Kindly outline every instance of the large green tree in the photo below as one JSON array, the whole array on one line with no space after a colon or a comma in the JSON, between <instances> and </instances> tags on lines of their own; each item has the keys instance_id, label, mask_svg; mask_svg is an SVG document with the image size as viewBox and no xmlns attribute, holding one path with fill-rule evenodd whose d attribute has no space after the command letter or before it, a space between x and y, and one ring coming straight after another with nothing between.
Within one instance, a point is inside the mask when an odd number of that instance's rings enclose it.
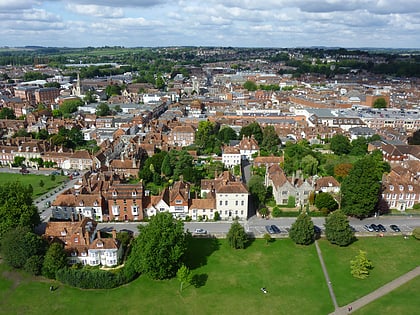
<instances>
[{"instance_id":1,"label":"large green tree","mask_svg":"<svg viewBox=\"0 0 420 315\"><path fill-rule=\"evenodd\" d=\"M77 100L64 100L60 107L60 111L65 115L68 115L72 113L77 111L78 107L83 105L83 101L81 99L77 99Z\"/></svg>"},{"instance_id":2,"label":"large green tree","mask_svg":"<svg viewBox=\"0 0 420 315\"><path fill-rule=\"evenodd\" d=\"M338 209L338 204L334 198L330 193L324 192L320 192L322 193L317 194L315 198L315 204L318 209L319 210L323 209L327 209L329 213L330 212L335 210Z\"/></svg>"},{"instance_id":3,"label":"large green tree","mask_svg":"<svg viewBox=\"0 0 420 315\"><path fill-rule=\"evenodd\" d=\"M337 210L330 213L326 219L325 224L325 233L327 238L332 244L336 244L340 246L346 246L350 244L354 241L355 235L354 237L354 232L350 226L346 215L340 210Z\"/></svg>"},{"instance_id":4,"label":"large green tree","mask_svg":"<svg viewBox=\"0 0 420 315\"><path fill-rule=\"evenodd\" d=\"M385 99L381 97L382 98L378 98L374 101L373 106L373 108L379 108L377 109L385 108L387 107L387 103Z\"/></svg>"},{"instance_id":5,"label":"large green tree","mask_svg":"<svg viewBox=\"0 0 420 315\"><path fill-rule=\"evenodd\" d=\"M111 111L109 105L105 103L101 103L97 106L96 111L96 115L101 116L105 116L110 115Z\"/></svg>"},{"instance_id":6,"label":"large green tree","mask_svg":"<svg viewBox=\"0 0 420 315\"><path fill-rule=\"evenodd\" d=\"M258 175L253 175L250 179L248 183L248 188L251 195L254 199L258 205L263 204L265 203L267 194L267 189L264 184L264 178Z\"/></svg>"},{"instance_id":7,"label":"large green tree","mask_svg":"<svg viewBox=\"0 0 420 315\"><path fill-rule=\"evenodd\" d=\"M241 140L243 136L250 137L253 135L258 144L261 144L263 140L263 134L262 130L260 126L257 122L253 122L248 125L241 128L240 134L240 138Z\"/></svg>"},{"instance_id":8,"label":"large green tree","mask_svg":"<svg viewBox=\"0 0 420 315\"><path fill-rule=\"evenodd\" d=\"M314 226L312 221L310 217L305 213L307 212L302 212L297 218L295 222L292 225L289 232L289 236L296 244L307 245L312 244L315 238Z\"/></svg>"},{"instance_id":9,"label":"large green tree","mask_svg":"<svg viewBox=\"0 0 420 315\"><path fill-rule=\"evenodd\" d=\"M343 181L341 187L341 205L343 212L347 215L363 218L368 216L374 212L379 200L381 185L380 180L383 172L377 169L381 166L381 163L377 161L373 155L368 155L355 163L348 176Z\"/></svg>"},{"instance_id":10,"label":"large green tree","mask_svg":"<svg viewBox=\"0 0 420 315\"><path fill-rule=\"evenodd\" d=\"M6 263L12 267L17 268L23 268L27 262L30 257L35 256L43 255L45 252L45 244L43 240L38 236L30 231L27 227L19 227L14 229L8 230L3 236L1 243L1 249L2 257Z\"/></svg>"},{"instance_id":11,"label":"large green tree","mask_svg":"<svg viewBox=\"0 0 420 315\"><path fill-rule=\"evenodd\" d=\"M16 119L16 117L13 110L7 107L3 107L0 111L0 119Z\"/></svg>"},{"instance_id":12,"label":"large green tree","mask_svg":"<svg viewBox=\"0 0 420 315\"><path fill-rule=\"evenodd\" d=\"M217 129L218 127L216 123L209 121L200 121L198 125L198 128L195 134L195 144L200 148L204 150L211 150L214 148L216 137L216 135L218 131Z\"/></svg>"},{"instance_id":13,"label":"large green tree","mask_svg":"<svg viewBox=\"0 0 420 315\"><path fill-rule=\"evenodd\" d=\"M243 226L237 221L236 221L232 223L230 228L227 234L227 240L230 246L235 249L243 249L246 247L248 240L248 236Z\"/></svg>"},{"instance_id":14,"label":"large green tree","mask_svg":"<svg viewBox=\"0 0 420 315\"><path fill-rule=\"evenodd\" d=\"M263 139L261 145L261 149L264 149L266 152L273 153L278 151L278 146L281 142L273 126L269 125L269 126L265 127L263 131Z\"/></svg>"},{"instance_id":15,"label":"large green tree","mask_svg":"<svg viewBox=\"0 0 420 315\"><path fill-rule=\"evenodd\" d=\"M237 139L237 135L235 131L235 130L228 126L223 126L219 131L217 136L220 141L225 144L227 144L231 141L229 140L235 140Z\"/></svg>"},{"instance_id":16,"label":"large green tree","mask_svg":"<svg viewBox=\"0 0 420 315\"><path fill-rule=\"evenodd\" d=\"M359 250L359 254L352 260L350 262L350 271L354 278L364 279L368 277L371 269L373 268L373 264L372 263L366 256L366 252L361 250Z\"/></svg>"},{"instance_id":17,"label":"large green tree","mask_svg":"<svg viewBox=\"0 0 420 315\"><path fill-rule=\"evenodd\" d=\"M139 236L135 239L129 259L131 260L137 272L147 274L153 279L166 279L174 277L183 263L183 259L186 251L186 235L182 221L174 219L169 212L164 212L152 217L148 225L139 227L140 231Z\"/></svg>"},{"instance_id":18,"label":"large green tree","mask_svg":"<svg viewBox=\"0 0 420 315\"><path fill-rule=\"evenodd\" d=\"M351 144L348 138L345 136L341 134L335 134L331 139L330 145L330 149L334 152L334 154L340 155L344 155L350 153L351 149Z\"/></svg>"},{"instance_id":19,"label":"large green tree","mask_svg":"<svg viewBox=\"0 0 420 315\"><path fill-rule=\"evenodd\" d=\"M58 243L52 243L48 249L45 256L42 268L42 274L48 278L55 279L56 271L67 266L67 255L62 245Z\"/></svg>"},{"instance_id":20,"label":"large green tree","mask_svg":"<svg viewBox=\"0 0 420 315\"><path fill-rule=\"evenodd\" d=\"M10 182L0 185L0 239L4 233L11 229L18 227L27 227L31 229L36 225L40 223L40 219L37 208L32 203L32 194L33 190L31 186L22 184L23 183L15 181L17 182Z\"/></svg>"}]
</instances>

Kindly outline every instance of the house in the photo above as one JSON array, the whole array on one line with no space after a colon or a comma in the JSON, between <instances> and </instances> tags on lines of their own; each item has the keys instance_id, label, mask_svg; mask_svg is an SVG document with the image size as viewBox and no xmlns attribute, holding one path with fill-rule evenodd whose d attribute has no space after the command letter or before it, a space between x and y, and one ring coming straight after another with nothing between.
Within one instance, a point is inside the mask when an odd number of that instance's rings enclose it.
<instances>
[{"instance_id":1,"label":"house","mask_svg":"<svg viewBox=\"0 0 420 315\"><path fill-rule=\"evenodd\" d=\"M143 220L143 187L142 183L134 184L122 184L118 182L116 183L112 182L105 192L103 193L108 205L108 213L106 216L105 220L112 221L136 221Z\"/></svg>"},{"instance_id":2,"label":"house","mask_svg":"<svg viewBox=\"0 0 420 315\"><path fill-rule=\"evenodd\" d=\"M327 177L322 177L317 179L315 183L315 191L320 192L334 193L338 193L340 190L340 183L332 176L325 176Z\"/></svg>"},{"instance_id":3,"label":"house","mask_svg":"<svg viewBox=\"0 0 420 315\"><path fill-rule=\"evenodd\" d=\"M259 146L253 135L250 136L252 137L248 137L244 136L243 137L238 146L241 156L242 159L246 159L250 161L254 160L253 159L254 154L259 152Z\"/></svg>"},{"instance_id":4,"label":"house","mask_svg":"<svg viewBox=\"0 0 420 315\"><path fill-rule=\"evenodd\" d=\"M52 218L61 220L65 220L74 219L80 215L81 215L85 218L89 218L101 222L103 221L103 217L105 206L105 202L100 193L92 194L88 194L84 193L80 194L73 194L69 189L63 193L57 196L55 200L51 203L52 209Z\"/></svg>"},{"instance_id":5,"label":"house","mask_svg":"<svg viewBox=\"0 0 420 315\"><path fill-rule=\"evenodd\" d=\"M189 215L191 219L195 221L198 220L213 220L215 217L215 213L217 210L216 203L216 199L214 198L207 198L205 199L192 199L190 208L189 209Z\"/></svg>"},{"instance_id":6,"label":"house","mask_svg":"<svg viewBox=\"0 0 420 315\"><path fill-rule=\"evenodd\" d=\"M185 183L182 179L174 183L169 189L169 212L176 218L185 218L188 214L190 198L189 184Z\"/></svg>"},{"instance_id":7,"label":"house","mask_svg":"<svg viewBox=\"0 0 420 315\"><path fill-rule=\"evenodd\" d=\"M168 136L167 142L169 145L178 146L184 146L182 147L188 146L194 144L195 138L195 129L190 125L185 125L181 126L177 126L172 129Z\"/></svg>"},{"instance_id":8,"label":"house","mask_svg":"<svg viewBox=\"0 0 420 315\"><path fill-rule=\"evenodd\" d=\"M287 177L283 170L279 165L275 164L267 168L265 178L265 186L267 187L271 186L273 190L273 194L276 204L284 205L288 204L289 197L295 197L295 205L304 205L308 203L309 193L315 190L311 182L295 176L291 177Z\"/></svg>"},{"instance_id":9,"label":"house","mask_svg":"<svg viewBox=\"0 0 420 315\"><path fill-rule=\"evenodd\" d=\"M238 147L226 146L224 146L222 150L222 162L226 168L232 168L237 165L241 165L241 155L240 151Z\"/></svg>"},{"instance_id":10,"label":"house","mask_svg":"<svg viewBox=\"0 0 420 315\"><path fill-rule=\"evenodd\" d=\"M404 211L407 209L412 209L415 204L420 203L420 161L411 161L405 165L394 166L389 174L385 174L382 179L382 197L388 204L389 208L396 209L400 211Z\"/></svg>"},{"instance_id":11,"label":"house","mask_svg":"<svg viewBox=\"0 0 420 315\"><path fill-rule=\"evenodd\" d=\"M249 193L245 185L235 177L228 171L224 171L213 180L205 179L201 180L201 197L204 199L214 199L216 204L215 206L222 220L231 220L237 218L243 220L247 219L249 214ZM197 203L196 204L192 210L197 210L197 217L199 209L207 209L211 210L212 205L210 202L203 208L198 208L198 206L204 206Z\"/></svg>"},{"instance_id":12,"label":"house","mask_svg":"<svg viewBox=\"0 0 420 315\"><path fill-rule=\"evenodd\" d=\"M168 212L170 211L169 202L169 191L168 189L164 189L158 196L150 196L147 191L147 194L145 191L144 204L144 211L145 215L149 218L156 215L157 213L164 212Z\"/></svg>"},{"instance_id":13,"label":"house","mask_svg":"<svg viewBox=\"0 0 420 315\"><path fill-rule=\"evenodd\" d=\"M44 236L49 242L58 242L63 244L64 249L68 255L68 260L69 264L74 264L79 263L86 265L96 266L100 265L109 267L117 265L121 260L123 255L123 251L122 247L116 238L116 231L112 230L112 238L101 238L100 231L96 231L97 226L97 222L88 218L84 218L79 221L54 221L48 222L46 228Z\"/></svg>"}]
</instances>

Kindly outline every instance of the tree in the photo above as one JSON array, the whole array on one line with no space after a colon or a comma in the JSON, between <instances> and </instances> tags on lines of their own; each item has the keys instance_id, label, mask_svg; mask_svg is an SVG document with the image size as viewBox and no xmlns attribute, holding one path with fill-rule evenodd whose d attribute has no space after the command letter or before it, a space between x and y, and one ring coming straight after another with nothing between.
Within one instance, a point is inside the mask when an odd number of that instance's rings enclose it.
<instances>
[{"instance_id":1,"label":"tree","mask_svg":"<svg viewBox=\"0 0 420 315\"><path fill-rule=\"evenodd\" d=\"M42 268L42 274L46 277L51 279L55 279L56 272L61 269L67 266L67 256L61 244L57 243L52 243L48 249L45 256Z\"/></svg>"},{"instance_id":2,"label":"tree","mask_svg":"<svg viewBox=\"0 0 420 315\"><path fill-rule=\"evenodd\" d=\"M258 210L258 211L262 217L263 218L267 217L270 213L271 212L267 209L269 208L263 207Z\"/></svg>"},{"instance_id":3,"label":"tree","mask_svg":"<svg viewBox=\"0 0 420 315\"><path fill-rule=\"evenodd\" d=\"M13 110L7 107L3 107L0 111L0 119L16 119L16 117Z\"/></svg>"},{"instance_id":4,"label":"tree","mask_svg":"<svg viewBox=\"0 0 420 315\"><path fill-rule=\"evenodd\" d=\"M387 103L385 99L383 98L378 98L374 101L373 106L373 108L379 108L377 109L385 108L387 107Z\"/></svg>"},{"instance_id":5,"label":"tree","mask_svg":"<svg viewBox=\"0 0 420 315\"><path fill-rule=\"evenodd\" d=\"M367 139L363 137L358 137L358 138L353 140L351 143L351 148L350 155L358 156L362 156L366 154L367 154L368 144Z\"/></svg>"},{"instance_id":6,"label":"tree","mask_svg":"<svg viewBox=\"0 0 420 315\"><path fill-rule=\"evenodd\" d=\"M45 252L45 244L43 240L38 236L30 231L27 227L18 227L10 230L5 233L1 241L1 247L2 257L7 264L12 267L20 269L24 267L26 263L29 258L35 255L43 255Z\"/></svg>"},{"instance_id":7,"label":"tree","mask_svg":"<svg viewBox=\"0 0 420 315\"><path fill-rule=\"evenodd\" d=\"M301 169L305 175L312 176L316 174L318 169L318 165L319 163L317 159L311 155L306 155L308 156L303 157L301 161Z\"/></svg>"},{"instance_id":8,"label":"tree","mask_svg":"<svg viewBox=\"0 0 420 315\"><path fill-rule=\"evenodd\" d=\"M235 140L237 139L237 135L235 131L235 130L228 126L222 127L219 131L217 136L219 140L223 143L227 144L231 141L229 140Z\"/></svg>"},{"instance_id":9,"label":"tree","mask_svg":"<svg viewBox=\"0 0 420 315\"><path fill-rule=\"evenodd\" d=\"M111 84L106 87L105 92L108 98L112 96L119 95L121 95L121 87L119 85Z\"/></svg>"},{"instance_id":10,"label":"tree","mask_svg":"<svg viewBox=\"0 0 420 315\"><path fill-rule=\"evenodd\" d=\"M227 239L230 246L235 249L243 249L245 248L248 241L248 236L245 231L242 225L237 221L236 221L232 223L230 228L227 234Z\"/></svg>"},{"instance_id":11,"label":"tree","mask_svg":"<svg viewBox=\"0 0 420 315\"><path fill-rule=\"evenodd\" d=\"M335 134L331 139L330 145L330 149L334 152L334 154L340 155L344 155L349 153L351 150L351 144L348 138L345 136L341 134Z\"/></svg>"},{"instance_id":12,"label":"tree","mask_svg":"<svg viewBox=\"0 0 420 315\"><path fill-rule=\"evenodd\" d=\"M368 216L375 211L375 208L379 200L381 185L380 180L382 176L381 171L378 171L378 164L373 155L368 155L355 163L349 174L343 181L341 187L341 205L342 209L346 215L354 216L359 218L363 218Z\"/></svg>"},{"instance_id":13,"label":"tree","mask_svg":"<svg viewBox=\"0 0 420 315\"><path fill-rule=\"evenodd\" d=\"M182 292L184 283L185 284L190 284L192 280L192 276L191 272L188 267L187 267L184 265L182 265L178 270L176 275L178 280L180 281L180 291Z\"/></svg>"},{"instance_id":14,"label":"tree","mask_svg":"<svg viewBox=\"0 0 420 315\"><path fill-rule=\"evenodd\" d=\"M326 236L330 243L339 245L340 246L346 246L350 244L354 241L355 235L354 237L354 232L351 228L348 220L346 215L340 210L337 210L330 213L326 219L325 224L325 230Z\"/></svg>"},{"instance_id":15,"label":"tree","mask_svg":"<svg viewBox=\"0 0 420 315\"><path fill-rule=\"evenodd\" d=\"M37 208L32 203L32 195L33 189L29 185L27 186L19 182L10 182L0 185L0 239L4 233L11 229L18 227L27 227L31 229L36 225L40 223L40 219Z\"/></svg>"},{"instance_id":16,"label":"tree","mask_svg":"<svg viewBox=\"0 0 420 315\"><path fill-rule=\"evenodd\" d=\"M248 188L251 195L256 201L258 205L263 204L265 203L267 192L267 190L264 184L264 178L258 175L253 175L250 179L248 183Z\"/></svg>"},{"instance_id":17,"label":"tree","mask_svg":"<svg viewBox=\"0 0 420 315\"><path fill-rule=\"evenodd\" d=\"M256 91L258 88L257 84L253 81L247 80L249 81L246 81L243 85L243 87L249 91Z\"/></svg>"},{"instance_id":18,"label":"tree","mask_svg":"<svg viewBox=\"0 0 420 315\"><path fill-rule=\"evenodd\" d=\"M202 149L208 149L212 150L214 148L216 137L217 130L217 126L214 122L208 121L200 121L197 130L195 134L195 144Z\"/></svg>"},{"instance_id":19,"label":"tree","mask_svg":"<svg viewBox=\"0 0 420 315\"><path fill-rule=\"evenodd\" d=\"M408 137L408 144L411 145L420 145L420 129L416 131L415 131L411 137Z\"/></svg>"},{"instance_id":20,"label":"tree","mask_svg":"<svg viewBox=\"0 0 420 315\"><path fill-rule=\"evenodd\" d=\"M110 114L111 112L109 105L105 103L100 103L97 107L96 111L96 115L101 116L106 116Z\"/></svg>"},{"instance_id":21,"label":"tree","mask_svg":"<svg viewBox=\"0 0 420 315\"><path fill-rule=\"evenodd\" d=\"M263 236L263 237L266 242L266 244L267 246L272 239L270 234L269 233L265 233Z\"/></svg>"},{"instance_id":22,"label":"tree","mask_svg":"<svg viewBox=\"0 0 420 315\"><path fill-rule=\"evenodd\" d=\"M39 182L39 186L42 188L45 184L43 180L41 179Z\"/></svg>"},{"instance_id":23,"label":"tree","mask_svg":"<svg viewBox=\"0 0 420 315\"><path fill-rule=\"evenodd\" d=\"M186 250L186 235L184 231L184 227L182 221L174 219L170 213L166 212L162 212L151 218L149 224L145 226L140 226L140 235L135 239L131 253L129 258L137 272L147 274L153 279L166 279L174 277L181 266Z\"/></svg>"},{"instance_id":24,"label":"tree","mask_svg":"<svg viewBox=\"0 0 420 315\"><path fill-rule=\"evenodd\" d=\"M85 93L84 99L83 99L85 103L89 104L92 103L96 102L96 99L95 99L93 91L89 90Z\"/></svg>"},{"instance_id":25,"label":"tree","mask_svg":"<svg viewBox=\"0 0 420 315\"><path fill-rule=\"evenodd\" d=\"M247 137L251 137L253 135L258 144L261 144L263 140L263 133L261 128L258 122L253 122L248 125L241 128L240 135L240 139L244 138L243 137L243 136Z\"/></svg>"},{"instance_id":26,"label":"tree","mask_svg":"<svg viewBox=\"0 0 420 315\"><path fill-rule=\"evenodd\" d=\"M330 212L335 210L338 209L338 204L331 194L326 192L322 192L318 194L317 194L315 198L315 206L319 209L317 210L326 209Z\"/></svg>"},{"instance_id":27,"label":"tree","mask_svg":"<svg viewBox=\"0 0 420 315\"><path fill-rule=\"evenodd\" d=\"M74 112L76 112L79 106L83 106L83 101L80 99L76 99L78 100L66 100L61 104L60 109L61 113L65 115L68 115Z\"/></svg>"},{"instance_id":28,"label":"tree","mask_svg":"<svg viewBox=\"0 0 420 315\"><path fill-rule=\"evenodd\" d=\"M310 217L303 211L297 218L295 222L292 225L289 232L289 236L296 244L307 245L313 243L315 236L313 223Z\"/></svg>"},{"instance_id":29,"label":"tree","mask_svg":"<svg viewBox=\"0 0 420 315\"><path fill-rule=\"evenodd\" d=\"M420 240L420 228L418 227L414 229L412 233L413 237L417 239L418 240Z\"/></svg>"},{"instance_id":30,"label":"tree","mask_svg":"<svg viewBox=\"0 0 420 315\"><path fill-rule=\"evenodd\" d=\"M351 260L350 265L351 273L355 278L364 279L368 277L371 269L373 269L373 266L371 262L366 256L366 252L361 250L359 250L359 254L356 256L354 260Z\"/></svg>"},{"instance_id":31,"label":"tree","mask_svg":"<svg viewBox=\"0 0 420 315\"><path fill-rule=\"evenodd\" d=\"M269 152L273 153L277 151L278 147L278 146L281 142L273 126L269 125L270 126L265 127L263 131L263 139L261 144L261 148L268 152Z\"/></svg>"},{"instance_id":32,"label":"tree","mask_svg":"<svg viewBox=\"0 0 420 315\"><path fill-rule=\"evenodd\" d=\"M44 84L44 87L53 87L58 89L62 87L61 86L59 82L46 82L48 83Z\"/></svg>"}]
</instances>

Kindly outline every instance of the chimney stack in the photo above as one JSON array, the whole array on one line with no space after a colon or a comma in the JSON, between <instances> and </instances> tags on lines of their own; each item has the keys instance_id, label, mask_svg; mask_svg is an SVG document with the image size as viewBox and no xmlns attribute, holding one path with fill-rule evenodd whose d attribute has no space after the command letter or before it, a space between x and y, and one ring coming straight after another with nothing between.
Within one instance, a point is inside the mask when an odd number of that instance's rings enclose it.
<instances>
[{"instance_id":1,"label":"chimney stack","mask_svg":"<svg viewBox=\"0 0 420 315\"><path fill-rule=\"evenodd\" d=\"M115 239L116 239L117 233L115 229L113 229L112 232L112 238Z\"/></svg>"}]
</instances>

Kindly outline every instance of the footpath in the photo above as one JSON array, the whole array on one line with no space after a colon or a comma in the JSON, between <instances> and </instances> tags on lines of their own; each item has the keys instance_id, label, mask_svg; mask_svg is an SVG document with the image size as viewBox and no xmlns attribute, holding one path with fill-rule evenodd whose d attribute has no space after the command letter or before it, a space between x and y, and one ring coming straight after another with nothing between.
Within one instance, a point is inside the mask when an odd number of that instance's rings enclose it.
<instances>
[{"instance_id":1,"label":"footpath","mask_svg":"<svg viewBox=\"0 0 420 315\"><path fill-rule=\"evenodd\" d=\"M383 296L387 294L420 275L420 266L397 278L374 291L351 303L340 308L336 308L334 312L329 315L339 315L352 313L354 311L361 308L366 305Z\"/></svg>"}]
</instances>

